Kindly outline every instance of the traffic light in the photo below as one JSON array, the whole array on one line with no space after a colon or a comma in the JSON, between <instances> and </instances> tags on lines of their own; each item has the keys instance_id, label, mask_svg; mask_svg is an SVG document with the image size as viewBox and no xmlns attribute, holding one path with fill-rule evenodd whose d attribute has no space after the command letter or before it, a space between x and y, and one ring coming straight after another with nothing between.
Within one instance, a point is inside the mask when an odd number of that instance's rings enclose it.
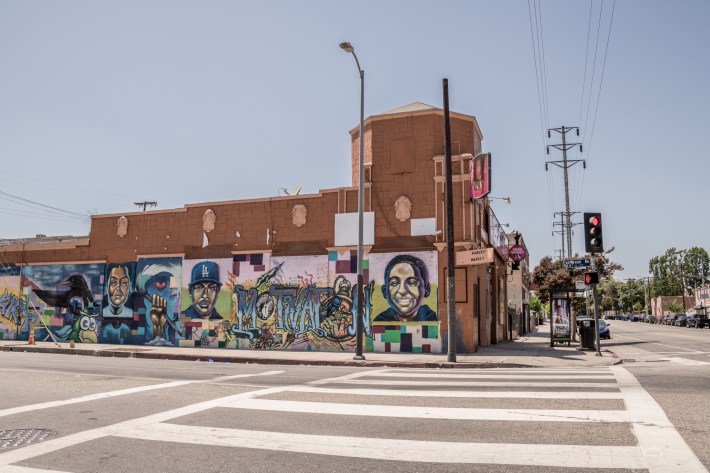
<instances>
[{"instance_id":1,"label":"traffic light","mask_svg":"<svg viewBox=\"0 0 710 473\"><path fill-rule=\"evenodd\" d=\"M598 284L599 280L599 277L598 272L594 271L595 272L586 272L584 276L584 278L585 284L589 286L589 285Z\"/></svg>"},{"instance_id":2,"label":"traffic light","mask_svg":"<svg viewBox=\"0 0 710 473\"><path fill-rule=\"evenodd\" d=\"M603 252L602 220L601 213L584 213L585 251L590 254Z\"/></svg>"}]
</instances>

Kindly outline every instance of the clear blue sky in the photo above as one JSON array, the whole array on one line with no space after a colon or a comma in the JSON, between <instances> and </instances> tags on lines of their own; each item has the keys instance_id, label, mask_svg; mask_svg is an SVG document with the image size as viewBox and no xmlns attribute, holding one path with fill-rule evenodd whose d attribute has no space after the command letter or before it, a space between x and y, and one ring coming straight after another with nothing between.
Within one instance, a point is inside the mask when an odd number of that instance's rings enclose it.
<instances>
[{"instance_id":1,"label":"clear blue sky","mask_svg":"<svg viewBox=\"0 0 710 473\"><path fill-rule=\"evenodd\" d=\"M494 153L493 195L512 197L512 206L495 201L498 218L524 234L534 264L559 248L559 236L552 236L553 212L564 210L561 170L552 167L545 173L544 160L561 158L557 151L546 157L543 127L582 126L583 154L573 151L569 158L587 158L587 170L577 166L570 173L572 210L603 212L606 247L616 246L613 258L627 268L619 277L647 275L647 260L671 247L710 246L708 130L710 105L708 46L710 42L710 1L605 0L592 2L586 1L541 0L479 1L262 1L3 1L0 5L0 129L1 191L78 213L115 213L135 211L134 201L157 200L161 209L193 203L276 195L279 187L302 185L304 194L350 184L350 142L348 130L357 125L359 114L359 80L353 59L337 47L341 41L351 41L366 72L366 115L376 114L416 101L442 107L441 79L449 78L451 110L476 116L484 134L484 150ZM88 233L88 224L35 215L40 211L0 199L0 238ZM542 14L547 112L541 117L531 27L536 5ZM583 249L581 226L576 227L573 248ZM607 36L613 5L612 35ZM605 57L602 89L598 92ZM591 107L587 107L592 82Z\"/></svg>"}]
</instances>

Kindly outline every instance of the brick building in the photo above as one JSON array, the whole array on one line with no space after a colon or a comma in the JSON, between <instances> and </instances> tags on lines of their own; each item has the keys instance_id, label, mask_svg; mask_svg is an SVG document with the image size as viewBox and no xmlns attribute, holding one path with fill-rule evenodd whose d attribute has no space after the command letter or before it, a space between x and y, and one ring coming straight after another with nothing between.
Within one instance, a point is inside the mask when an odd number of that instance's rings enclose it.
<instances>
[{"instance_id":1,"label":"brick building","mask_svg":"<svg viewBox=\"0 0 710 473\"><path fill-rule=\"evenodd\" d=\"M358 127L351 130L353 186L322 190L316 194L192 204L176 209L92 216L89 237L11 241L0 248L0 338L26 339L31 325L41 332L45 323L59 339L101 343L156 344L255 349L354 350L352 313L355 306L359 133ZM365 208L365 308L366 350L381 351L439 352L447 350L444 140L443 110L419 102L365 120L364 204ZM461 145L454 147L453 163L455 250L464 259L474 253L485 253L488 264L456 266L457 350L467 353L508 338L506 271L508 240L487 199L470 200L469 168L472 157L481 152L482 133L474 116L451 113L451 140Z\"/></svg>"}]
</instances>

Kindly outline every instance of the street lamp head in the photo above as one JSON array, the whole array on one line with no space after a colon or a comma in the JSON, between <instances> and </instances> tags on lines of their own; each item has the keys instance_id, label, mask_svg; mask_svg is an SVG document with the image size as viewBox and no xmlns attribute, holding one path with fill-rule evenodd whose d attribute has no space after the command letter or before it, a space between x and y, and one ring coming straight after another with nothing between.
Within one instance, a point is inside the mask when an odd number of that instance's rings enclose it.
<instances>
[{"instance_id":1,"label":"street lamp head","mask_svg":"<svg viewBox=\"0 0 710 473\"><path fill-rule=\"evenodd\" d=\"M501 200L506 204L511 204L511 200L510 197L498 197L488 196L489 199L494 199Z\"/></svg>"},{"instance_id":2,"label":"street lamp head","mask_svg":"<svg viewBox=\"0 0 710 473\"><path fill-rule=\"evenodd\" d=\"M339 44L340 48L349 53L351 53L355 50L349 42L343 42Z\"/></svg>"}]
</instances>

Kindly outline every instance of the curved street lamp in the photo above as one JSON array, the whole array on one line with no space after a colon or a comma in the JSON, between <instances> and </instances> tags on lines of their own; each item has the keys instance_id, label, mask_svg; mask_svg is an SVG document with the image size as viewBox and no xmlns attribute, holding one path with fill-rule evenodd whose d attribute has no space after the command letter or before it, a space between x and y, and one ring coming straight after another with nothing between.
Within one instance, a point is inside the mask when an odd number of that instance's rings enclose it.
<instances>
[{"instance_id":1,"label":"curved street lamp","mask_svg":"<svg viewBox=\"0 0 710 473\"><path fill-rule=\"evenodd\" d=\"M362 349L363 333L364 309L363 262L363 222L364 200L363 194L364 180L363 176L364 172L364 70L361 68L353 47L349 42L343 42L338 46L346 52L352 54L356 63L360 78L360 125L359 132L360 136L359 145L359 172L358 195L358 238L357 261L357 307L355 319L356 341L356 353L354 357L355 360L365 360Z\"/></svg>"}]
</instances>

